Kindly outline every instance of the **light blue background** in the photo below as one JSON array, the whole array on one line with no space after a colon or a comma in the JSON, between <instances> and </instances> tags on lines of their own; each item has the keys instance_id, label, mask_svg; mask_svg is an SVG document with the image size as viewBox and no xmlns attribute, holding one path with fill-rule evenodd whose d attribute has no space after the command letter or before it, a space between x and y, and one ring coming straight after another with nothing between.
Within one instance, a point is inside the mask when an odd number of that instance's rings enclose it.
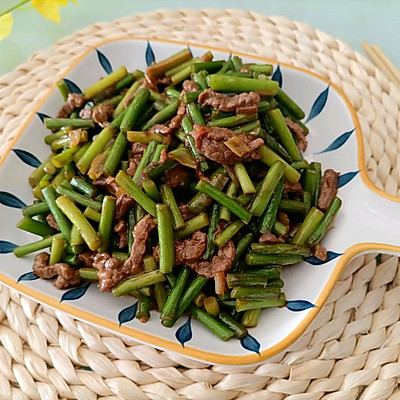
<instances>
[{"instance_id":1,"label":"light blue background","mask_svg":"<svg viewBox=\"0 0 400 400\"><path fill-rule=\"evenodd\" d=\"M9 72L26 60L33 52L48 48L60 39L97 22L111 21L129 15L161 9L199 8L236 8L254 11L267 15L281 15L293 20L304 22L348 43L354 50L363 52L361 45L363 41L373 44L378 44L393 62L400 68L400 0L241 0L205 0L199 1L165 0L78 0L78 4L70 3L65 8L61 8L62 23L58 24L45 19L32 9L24 11L16 10L14 14L14 27L11 35L0 42L0 75ZM0 0L0 11L3 11L19 0Z\"/></svg>"}]
</instances>

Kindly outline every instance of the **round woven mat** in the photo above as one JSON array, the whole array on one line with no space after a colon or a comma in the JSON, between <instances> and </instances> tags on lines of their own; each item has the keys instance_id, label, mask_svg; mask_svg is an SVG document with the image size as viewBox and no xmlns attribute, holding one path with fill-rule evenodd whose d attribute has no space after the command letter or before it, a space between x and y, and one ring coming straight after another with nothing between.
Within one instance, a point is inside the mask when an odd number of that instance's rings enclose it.
<instances>
[{"instance_id":1,"label":"round woven mat","mask_svg":"<svg viewBox=\"0 0 400 400\"><path fill-rule=\"evenodd\" d=\"M45 307L0 285L0 399L207 399L328 400L399 400L398 383L400 379L399 345L400 341L400 277L399 258L391 256L370 255L358 257L348 265L323 309L303 336L283 355L259 366L229 367L207 365L127 340L93 327ZM362 55L352 50L345 44L305 24L278 17L268 17L245 11L208 9L204 10L160 11L123 18L113 22L96 24L65 38L47 50L38 52L16 70L0 78L0 155L38 101L77 55L106 39L122 37L127 35L164 38L221 47L266 57L309 69L329 79L347 95L356 110L364 136L368 174L377 187L395 196L400 194L400 140L398 136L400 91Z\"/></svg>"}]
</instances>

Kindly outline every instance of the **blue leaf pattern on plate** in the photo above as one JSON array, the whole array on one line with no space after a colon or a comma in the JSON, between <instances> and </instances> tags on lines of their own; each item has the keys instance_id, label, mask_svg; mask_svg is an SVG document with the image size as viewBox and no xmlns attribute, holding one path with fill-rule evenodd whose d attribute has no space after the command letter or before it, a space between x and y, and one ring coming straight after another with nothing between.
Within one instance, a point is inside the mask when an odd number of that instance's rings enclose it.
<instances>
[{"instance_id":1,"label":"blue leaf pattern on plate","mask_svg":"<svg viewBox=\"0 0 400 400\"><path fill-rule=\"evenodd\" d=\"M329 91L329 84L328 86L317 98L311 108L310 114L309 115L305 123L306 123L313 119L320 114L324 107L326 103L328 97Z\"/></svg>"},{"instance_id":2,"label":"blue leaf pattern on plate","mask_svg":"<svg viewBox=\"0 0 400 400\"><path fill-rule=\"evenodd\" d=\"M338 257L344 253L337 253L332 251L328 251L327 254L327 260L325 261L323 261L318 258L314 256L309 257L305 258L305 261L313 265L322 265Z\"/></svg>"},{"instance_id":3,"label":"blue leaf pattern on plate","mask_svg":"<svg viewBox=\"0 0 400 400\"><path fill-rule=\"evenodd\" d=\"M75 300L79 299L83 296L84 296L91 283L90 282L85 285L80 287L74 288L67 291L63 294L60 300L60 302L62 302L66 300Z\"/></svg>"},{"instance_id":4,"label":"blue leaf pattern on plate","mask_svg":"<svg viewBox=\"0 0 400 400\"><path fill-rule=\"evenodd\" d=\"M184 347L184 344L192 339L191 319L190 316L187 321L176 331L175 336L177 340L181 343L182 347Z\"/></svg>"},{"instance_id":5,"label":"blue leaf pattern on plate","mask_svg":"<svg viewBox=\"0 0 400 400\"><path fill-rule=\"evenodd\" d=\"M288 300L286 303L286 308L290 310L290 311L297 312L316 307L314 304L306 300Z\"/></svg>"},{"instance_id":6,"label":"blue leaf pattern on plate","mask_svg":"<svg viewBox=\"0 0 400 400\"><path fill-rule=\"evenodd\" d=\"M260 355L260 344L254 337L249 334L247 334L244 338L240 340L242 347L250 351L252 351Z\"/></svg>"},{"instance_id":7,"label":"blue leaf pattern on plate","mask_svg":"<svg viewBox=\"0 0 400 400\"><path fill-rule=\"evenodd\" d=\"M326 152L330 152L338 149L344 145L350 137L351 135L354 131L354 129L352 129L352 130L345 133L340 136L333 141L327 148L316 154L321 154Z\"/></svg>"},{"instance_id":8,"label":"blue leaf pattern on plate","mask_svg":"<svg viewBox=\"0 0 400 400\"><path fill-rule=\"evenodd\" d=\"M121 325L134 319L136 315L137 310L137 306L138 302L136 301L134 304L128 307L127 307L119 312L118 317L119 325Z\"/></svg>"},{"instance_id":9,"label":"blue leaf pattern on plate","mask_svg":"<svg viewBox=\"0 0 400 400\"><path fill-rule=\"evenodd\" d=\"M274 81L278 82L280 89L282 86L282 75L281 70L279 65L278 65L273 74L271 78Z\"/></svg>"},{"instance_id":10,"label":"blue leaf pattern on plate","mask_svg":"<svg viewBox=\"0 0 400 400\"><path fill-rule=\"evenodd\" d=\"M145 54L146 63L148 67L154 62L155 62L155 58L154 53L151 46L150 42L148 40L147 45L147 46Z\"/></svg>"},{"instance_id":11,"label":"blue leaf pattern on plate","mask_svg":"<svg viewBox=\"0 0 400 400\"><path fill-rule=\"evenodd\" d=\"M4 191L0 191L0 204L2 204L9 207L17 208L21 208L25 206L27 205L19 199L14 195L10 193Z\"/></svg>"},{"instance_id":12,"label":"blue leaf pattern on plate","mask_svg":"<svg viewBox=\"0 0 400 400\"><path fill-rule=\"evenodd\" d=\"M360 171L354 171L343 174L341 174L338 179L338 188L340 188L350 182L359 172Z\"/></svg>"},{"instance_id":13,"label":"blue leaf pattern on plate","mask_svg":"<svg viewBox=\"0 0 400 400\"><path fill-rule=\"evenodd\" d=\"M35 275L33 271L31 271L26 273L25 273L20 276L17 280L17 282L24 281L33 281L39 279L39 277Z\"/></svg>"},{"instance_id":14,"label":"blue leaf pattern on plate","mask_svg":"<svg viewBox=\"0 0 400 400\"><path fill-rule=\"evenodd\" d=\"M15 247L17 247L17 245L11 242L0 240L0 254L7 254L12 252Z\"/></svg>"},{"instance_id":15,"label":"blue leaf pattern on plate","mask_svg":"<svg viewBox=\"0 0 400 400\"><path fill-rule=\"evenodd\" d=\"M113 70L111 64L105 55L97 49L96 50L96 54L97 52L98 59L101 65L107 74L109 74L113 72Z\"/></svg>"},{"instance_id":16,"label":"blue leaf pattern on plate","mask_svg":"<svg viewBox=\"0 0 400 400\"><path fill-rule=\"evenodd\" d=\"M70 80L66 78L63 79L69 90L72 93L82 94L82 90L73 82Z\"/></svg>"},{"instance_id":17,"label":"blue leaf pattern on plate","mask_svg":"<svg viewBox=\"0 0 400 400\"><path fill-rule=\"evenodd\" d=\"M43 113L38 112L36 113L39 118L40 118L41 122L44 122L44 118L50 118L48 115Z\"/></svg>"},{"instance_id":18,"label":"blue leaf pattern on plate","mask_svg":"<svg viewBox=\"0 0 400 400\"><path fill-rule=\"evenodd\" d=\"M12 149L13 151L17 156L17 157L25 163L35 168L39 167L41 163L39 159L31 153L27 151L19 149Z\"/></svg>"}]
</instances>

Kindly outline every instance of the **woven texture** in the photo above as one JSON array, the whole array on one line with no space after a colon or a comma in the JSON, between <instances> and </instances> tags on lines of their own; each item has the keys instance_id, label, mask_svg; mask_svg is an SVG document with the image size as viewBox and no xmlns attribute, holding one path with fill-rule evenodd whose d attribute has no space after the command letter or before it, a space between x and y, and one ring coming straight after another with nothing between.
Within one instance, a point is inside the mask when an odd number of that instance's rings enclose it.
<instances>
[{"instance_id":1,"label":"woven texture","mask_svg":"<svg viewBox=\"0 0 400 400\"><path fill-rule=\"evenodd\" d=\"M202 399L333 400L399 400L398 384L400 377L400 270L398 257L369 255L358 257L348 265L324 307L303 336L283 355L259 366L229 367L207 365L121 338L40 305L8 288L0 285L0 399ZM304 24L279 17L268 17L242 10L200 10L161 11L133 16L108 23L96 24L58 42L50 49L36 53L29 60L14 71L0 78L0 155L37 102L77 55L106 39L128 36L156 37L209 45L259 55L311 70L325 77L342 89L353 105L360 121L364 139L368 174L377 187L396 197L400 192L400 140L398 135L400 91L362 55L354 51L342 42Z\"/></svg>"}]
</instances>

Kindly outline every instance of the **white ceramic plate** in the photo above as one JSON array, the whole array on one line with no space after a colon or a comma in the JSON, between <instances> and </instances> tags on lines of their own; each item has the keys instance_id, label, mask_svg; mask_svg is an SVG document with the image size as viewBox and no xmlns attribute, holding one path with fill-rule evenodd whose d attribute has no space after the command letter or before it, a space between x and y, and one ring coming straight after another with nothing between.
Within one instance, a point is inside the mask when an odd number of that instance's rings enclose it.
<instances>
[{"instance_id":1,"label":"white ceramic plate","mask_svg":"<svg viewBox=\"0 0 400 400\"><path fill-rule=\"evenodd\" d=\"M358 253L377 250L398 253L400 248L394 246L399 242L392 218L396 213L398 199L385 194L373 186L365 172L363 149L360 129L355 112L344 95L326 80L310 72L283 65L279 66L275 64L274 79L281 80L283 89L305 110L307 123L310 130L305 158L310 161L321 161L323 169L332 168L340 173L339 197L344 201L333 227L323 240L330 254L328 262L316 264L314 258L294 266L284 267L282 274L285 284L284 291L289 301L287 307L264 310L257 327L250 330L250 334L245 341L234 340L222 343L195 320L182 317L172 329L163 328L156 312L147 323L143 324L133 318L136 300L128 297L114 298L112 294L100 293L95 284L89 284L77 289L62 291L55 289L50 281L35 279L31 271L33 255L18 259L12 253L13 246L37 240L35 236L15 228L21 217L20 207L33 201L27 179L37 161L45 159L50 151L42 139L47 132L38 114L33 113L19 133L9 152L3 157L0 173L0 219L2 223L0 239L0 278L6 284L38 301L64 311L77 318L151 345L211 363L228 364L243 364L258 363L284 350L300 336L319 311L332 289L346 263ZM72 64L65 77L79 88L84 88L104 77L106 73L124 64L129 70L140 69L144 70L153 59L160 60L180 50L188 44L130 38L105 43L85 53ZM64 100L54 85L43 102L37 105L35 112L52 116L56 115ZM226 59L230 52L211 48L216 59ZM207 48L189 45L195 56L203 54ZM261 59L240 54L246 62Z\"/></svg>"}]
</instances>

